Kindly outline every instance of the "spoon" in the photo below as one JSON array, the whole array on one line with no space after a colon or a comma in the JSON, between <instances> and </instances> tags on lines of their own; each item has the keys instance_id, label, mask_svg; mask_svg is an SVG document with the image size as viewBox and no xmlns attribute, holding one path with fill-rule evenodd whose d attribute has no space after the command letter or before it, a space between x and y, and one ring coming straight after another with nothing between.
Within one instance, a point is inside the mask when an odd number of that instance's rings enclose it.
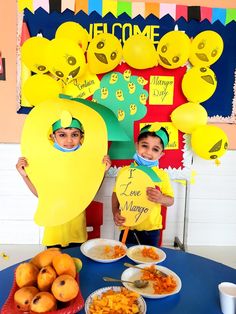
<instances>
[{"instance_id":1,"label":"spoon","mask_svg":"<svg viewBox=\"0 0 236 314\"><path fill-rule=\"evenodd\" d=\"M140 280L128 281L114 278L108 277L103 277L103 280L109 282L124 282L133 284L136 288L142 288L146 287L149 283L149 282L144 280Z\"/></svg>"},{"instance_id":2,"label":"spoon","mask_svg":"<svg viewBox=\"0 0 236 314\"><path fill-rule=\"evenodd\" d=\"M165 277L169 276L165 273L157 269L154 270L156 271L148 270L150 269L145 269L147 272L148 271L153 274L158 274L164 277ZM129 263L124 263L124 266L129 267L131 267L139 269L144 270L144 269L144 268L140 267L137 266Z\"/></svg>"}]
</instances>

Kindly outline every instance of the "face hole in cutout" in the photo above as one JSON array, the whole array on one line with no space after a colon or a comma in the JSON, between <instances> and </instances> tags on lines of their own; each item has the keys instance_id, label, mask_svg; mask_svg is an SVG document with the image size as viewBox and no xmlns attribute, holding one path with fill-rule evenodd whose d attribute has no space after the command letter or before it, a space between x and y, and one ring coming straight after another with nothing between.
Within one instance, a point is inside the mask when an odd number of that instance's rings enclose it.
<instances>
[{"instance_id":1,"label":"face hole in cutout","mask_svg":"<svg viewBox=\"0 0 236 314\"><path fill-rule=\"evenodd\" d=\"M52 124L53 125L49 130L48 134L48 138L51 145L56 149L63 152L72 152L78 150L83 144L84 138L84 136L83 127L82 130L78 128L73 126L64 128L57 125L55 127L56 122L59 122L59 120ZM55 130L52 129L54 125Z\"/></svg>"}]
</instances>

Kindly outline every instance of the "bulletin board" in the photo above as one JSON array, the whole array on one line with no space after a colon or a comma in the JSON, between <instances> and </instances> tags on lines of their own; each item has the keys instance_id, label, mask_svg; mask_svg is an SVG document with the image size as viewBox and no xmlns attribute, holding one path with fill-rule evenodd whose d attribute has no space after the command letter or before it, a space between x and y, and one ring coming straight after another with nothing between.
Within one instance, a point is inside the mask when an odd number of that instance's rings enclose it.
<instances>
[{"instance_id":1,"label":"bulletin board","mask_svg":"<svg viewBox=\"0 0 236 314\"><path fill-rule=\"evenodd\" d=\"M148 6L146 2L141 3L112 1L88 1L86 5L79 1L75 1L74 5L68 6L59 2L51 1L33 7L29 5L23 8L18 20L18 52L20 60L20 47L27 38L40 35L50 40L54 38L56 30L63 22L72 21L79 23L87 30L91 38L102 32L112 33L123 43L130 36L135 33L140 32L151 38L156 47L160 39L164 34L177 28L187 34L190 38L205 30L213 30L220 34L224 42L224 50L222 56L212 67L218 79L217 89L211 98L202 104L207 111L209 121L218 122L235 123L235 95L236 43L235 32L236 34L235 10L225 9L181 6L173 4L152 4ZM100 103L106 105L106 101L101 98L101 87L109 88L109 80L112 74L123 76L128 69L134 79L143 78L145 82L142 86L142 94L146 95L145 104L145 112L130 112L129 119L119 120L122 126L130 137L130 142L125 144L110 143L110 153L115 167L110 171L115 173L119 167L131 163L133 151L132 142L136 141L139 130L142 125L159 121L168 129L170 136L170 142L166 150L165 156L160 160L160 166L167 169L172 178L187 178L190 174L192 154L189 142L189 136L175 129L171 124L170 115L173 110L187 101L181 90L181 81L187 70L187 65L174 70L169 70L159 66L143 70L138 70L131 68L125 63L121 63L110 73L97 76L100 86L95 83L95 87L92 93L80 92L77 97L90 100L94 99ZM21 91L22 81L32 74L23 70L19 61L18 66L18 105L17 112L25 114L29 113L33 107L21 100ZM156 95L155 86L164 85L162 93Z\"/></svg>"}]
</instances>

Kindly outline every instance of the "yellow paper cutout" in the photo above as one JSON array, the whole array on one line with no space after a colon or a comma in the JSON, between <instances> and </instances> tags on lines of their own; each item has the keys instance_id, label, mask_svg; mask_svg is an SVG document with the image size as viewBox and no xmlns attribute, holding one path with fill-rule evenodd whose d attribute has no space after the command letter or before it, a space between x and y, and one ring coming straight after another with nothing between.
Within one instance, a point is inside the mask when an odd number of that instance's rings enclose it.
<instances>
[{"instance_id":1,"label":"yellow paper cutout","mask_svg":"<svg viewBox=\"0 0 236 314\"><path fill-rule=\"evenodd\" d=\"M163 128L164 127L166 129L169 135L169 142L167 146L166 145L165 150L172 149L170 150L175 150L179 149L179 142L178 137L179 139L178 130L178 129L174 127L174 125L170 122L159 122ZM153 125L157 122L147 122L143 123L140 123L140 129L147 125Z\"/></svg>"},{"instance_id":2,"label":"yellow paper cutout","mask_svg":"<svg viewBox=\"0 0 236 314\"><path fill-rule=\"evenodd\" d=\"M34 13L33 2L33 0L18 0L18 8L19 12L22 12L25 8L29 9L32 13Z\"/></svg>"},{"instance_id":3,"label":"yellow paper cutout","mask_svg":"<svg viewBox=\"0 0 236 314\"><path fill-rule=\"evenodd\" d=\"M147 218L155 204L147 199L146 190L147 187L155 187L154 183L148 175L144 172L136 168L127 168L122 171L119 175L116 182L116 192L120 205L121 215L126 218L125 222L125 226L133 226L139 224Z\"/></svg>"},{"instance_id":4,"label":"yellow paper cutout","mask_svg":"<svg viewBox=\"0 0 236 314\"><path fill-rule=\"evenodd\" d=\"M104 176L105 166L102 162L104 156L107 152L107 132L104 120L97 112L87 106L75 101L57 98L59 99L48 100L38 105L31 111L27 117L23 128L21 144L22 152L22 156L26 156L29 166L26 167L27 174L34 185L38 193L38 207L34 217L36 223L41 226L54 226L66 223L74 218L78 215L88 206L95 196L100 186ZM53 143L49 141L49 136L52 124L56 121L60 119L62 111L69 111L73 117L77 119L82 123L84 130L84 140L82 146L77 150L73 152L63 152L53 147Z\"/></svg>"},{"instance_id":5,"label":"yellow paper cutout","mask_svg":"<svg viewBox=\"0 0 236 314\"><path fill-rule=\"evenodd\" d=\"M31 76L31 72L28 68L24 63L21 63L21 78L20 76L21 80L21 106L28 107L33 107L23 94L23 86L27 79Z\"/></svg>"},{"instance_id":6,"label":"yellow paper cutout","mask_svg":"<svg viewBox=\"0 0 236 314\"><path fill-rule=\"evenodd\" d=\"M100 82L96 74L92 74L89 70L87 70L84 75L74 80L70 83L64 86L64 94L71 96L74 98L81 98L85 99L94 94L95 91L100 88Z\"/></svg>"},{"instance_id":7,"label":"yellow paper cutout","mask_svg":"<svg viewBox=\"0 0 236 314\"><path fill-rule=\"evenodd\" d=\"M149 104L152 105L152 104L159 105L171 105L173 104L174 86L174 77L172 76L152 76L154 75L150 76L149 99Z\"/></svg>"}]
</instances>

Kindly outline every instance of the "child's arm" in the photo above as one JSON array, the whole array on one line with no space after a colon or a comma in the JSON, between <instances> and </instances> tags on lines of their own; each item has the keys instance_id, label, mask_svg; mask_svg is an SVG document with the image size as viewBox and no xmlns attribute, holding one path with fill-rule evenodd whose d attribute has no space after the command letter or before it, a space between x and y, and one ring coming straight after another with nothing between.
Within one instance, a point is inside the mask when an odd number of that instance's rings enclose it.
<instances>
[{"instance_id":1,"label":"child's arm","mask_svg":"<svg viewBox=\"0 0 236 314\"><path fill-rule=\"evenodd\" d=\"M125 221L125 218L122 216L120 214L119 202L117 196L115 192L113 192L112 197L112 205L113 219L116 225L119 226L123 225Z\"/></svg>"},{"instance_id":2,"label":"child's arm","mask_svg":"<svg viewBox=\"0 0 236 314\"><path fill-rule=\"evenodd\" d=\"M174 203L174 198L170 196L163 194L162 193L159 189L154 188L150 187L148 187L147 190L147 194L148 200L149 200L153 202L158 203L164 206L169 207L167 206L172 206Z\"/></svg>"},{"instance_id":3,"label":"child's arm","mask_svg":"<svg viewBox=\"0 0 236 314\"><path fill-rule=\"evenodd\" d=\"M28 165L28 163L25 157L20 157L17 162L16 167L17 171L19 172L23 179L26 184L32 193L36 196L38 196L37 192L34 186L27 175L26 170L25 172L25 167L29 166Z\"/></svg>"}]
</instances>

